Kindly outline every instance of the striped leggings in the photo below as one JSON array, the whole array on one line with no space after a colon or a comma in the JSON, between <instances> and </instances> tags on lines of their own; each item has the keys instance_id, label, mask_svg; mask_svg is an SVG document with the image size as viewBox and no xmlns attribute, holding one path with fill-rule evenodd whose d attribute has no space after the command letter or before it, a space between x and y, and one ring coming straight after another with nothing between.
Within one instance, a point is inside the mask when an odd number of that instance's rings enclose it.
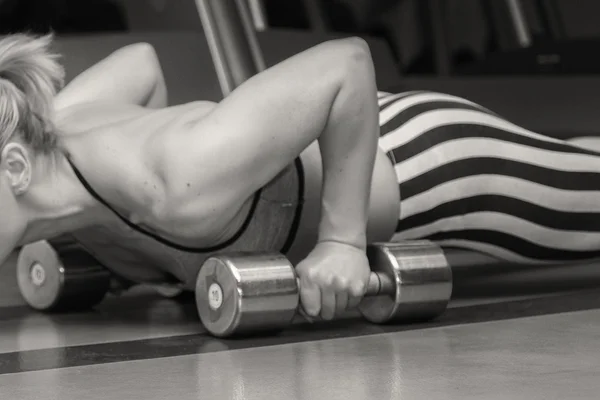
<instances>
[{"instance_id":1,"label":"striped leggings","mask_svg":"<svg viewBox=\"0 0 600 400\"><path fill-rule=\"evenodd\" d=\"M401 208L394 240L429 239L442 245L479 251L507 261L523 263L542 263L574 261L600 257L600 152L571 143L532 132L509 122L477 104L454 96L428 92L408 92L399 94L379 93L381 135L380 146L393 161L400 189Z\"/></svg>"}]
</instances>

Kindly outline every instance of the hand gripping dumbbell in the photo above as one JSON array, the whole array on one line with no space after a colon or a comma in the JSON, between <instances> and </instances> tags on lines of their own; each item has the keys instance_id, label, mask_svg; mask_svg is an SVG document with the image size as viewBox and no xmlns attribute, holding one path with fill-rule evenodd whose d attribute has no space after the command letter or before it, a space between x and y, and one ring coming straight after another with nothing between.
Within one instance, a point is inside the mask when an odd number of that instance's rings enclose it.
<instances>
[{"instance_id":1,"label":"hand gripping dumbbell","mask_svg":"<svg viewBox=\"0 0 600 400\"><path fill-rule=\"evenodd\" d=\"M299 303L299 293L298 280L293 266L284 255L277 253L264 254L238 254L212 256L203 265L196 280L196 301L201 321L209 333L217 337L243 336L264 332L277 332L290 325L298 311ZM367 248L367 256L372 270L366 293L358 308L363 317L370 322L378 324L421 321L435 318L444 312L450 300L452 289L452 275L450 267L441 248L429 241L411 241L398 243L373 244Z\"/></svg>"}]
</instances>

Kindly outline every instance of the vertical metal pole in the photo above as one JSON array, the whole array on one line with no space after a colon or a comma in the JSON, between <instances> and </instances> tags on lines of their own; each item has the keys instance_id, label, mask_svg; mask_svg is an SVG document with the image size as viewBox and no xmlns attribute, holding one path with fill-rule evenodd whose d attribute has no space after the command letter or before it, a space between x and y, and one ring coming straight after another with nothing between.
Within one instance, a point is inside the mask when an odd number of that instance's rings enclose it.
<instances>
[{"instance_id":1,"label":"vertical metal pole","mask_svg":"<svg viewBox=\"0 0 600 400\"><path fill-rule=\"evenodd\" d=\"M556 1L557 0L538 0L538 9L542 17L543 24L545 29L554 40L562 40L567 38L566 29L564 22L561 15L560 8Z\"/></svg>"},{"instance_id":2,"label":"vertical metal pole","mask_svg":"<svg viewBox=\"0 0 600 400\"><path fill-rule=\"evenodd\" d=\"M264 31L268 29L268 22L264 7L263 0L247 0L250 11L255 29L255 30L260 32Z\"/></svg>"},{"instance_id":3,"label":"vertical metal pole","mask_svg":"<svg viewBox=\"0 0 600 400\"><path fill-rule=\"evenodd\" d=\"M428 3L429 20L433 45L436 73L441 76L448 76L452 73L451 58L451 52L449 47L444 8L443 0L429 0Z\"/></svg>"},{"instance_id":4,"label":"vertical metal pole","mask_svg":"<svg viewBox=\"0 0 600 400\"><path fill-rule=\"evenodd\" d=\"M324 15L322 7L318 0L303 0L304 5L307 12L311 27L312 30L318 32L326 32L330 30L329 25Z\"/></svg>"},{"instance_id":5,"label":"vertical metal pole","mask_svg":"<svg viewBox=\"0 0 600 400\"><path fill-rule=\"evenodd\" d=\"M265 69L265 64L253 24L252 18L246 0L195 0L211 53L221 88L224 96L228 95L238 86L253 76Z\"/></svg>"},{"instance_id":6,"label":"vertical metal pole","mask_svg":"<svg viewBox=\"0 0 600 400\"><path fill-rule=\"evenodd\" d=\"M506 4L510 15L514 30L515 35L520 46L523 47L530 47L532 44L532 39L531 34L523 8L521 0L506 0Z\"/></svg>"}]
</instances>

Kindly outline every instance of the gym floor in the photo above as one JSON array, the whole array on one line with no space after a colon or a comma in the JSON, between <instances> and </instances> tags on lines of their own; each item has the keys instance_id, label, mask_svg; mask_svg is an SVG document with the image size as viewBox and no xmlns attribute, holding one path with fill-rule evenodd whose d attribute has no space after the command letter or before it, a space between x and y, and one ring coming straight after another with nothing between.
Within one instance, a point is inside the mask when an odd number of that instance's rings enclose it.
<instances>
[{"instance_id":1,"label":"gym floor","mask_svg":"<svg viewBox=\"0 0 600 400\"><path fill-rule=\"evenodd\" d=\"M424 324L397 326L376 326L365 323L351 314L334 322L298 323L279 335L232 340L216 340L203 332L192 301L166 300L147 290L137 289L120 298L109 297L92 312L61 315L38 314L21 305L0 309L0 397L4 399L118 400L127 399L310 399L503 399L596 398L600 387L600 349L595 342L600 336L600 289L552 293L541 296L480 298L455 301L440 319Z\"/></svg>"}]
</instances>

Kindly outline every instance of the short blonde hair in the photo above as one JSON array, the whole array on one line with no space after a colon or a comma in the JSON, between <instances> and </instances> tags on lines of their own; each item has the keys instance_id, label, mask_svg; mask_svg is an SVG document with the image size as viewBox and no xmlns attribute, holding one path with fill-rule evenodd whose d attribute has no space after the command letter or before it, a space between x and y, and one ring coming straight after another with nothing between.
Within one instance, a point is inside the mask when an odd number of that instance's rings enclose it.
<instances>
[{"instance_id":1,"label":"short blonde hair","mask_svg":"<svg viewBox=\"0 0 600 400\"><path fill-rule=\"evenodd\" d=\"M12 140L21 140L35 151L49 152L55 148L57 139L54 124L54 97L63 84L64 80L64 70L57 60L57 55L50 52L51 35L36 37L25 34L13 34L0 39L0 150Z\"/></svg>"}]
</instances>

